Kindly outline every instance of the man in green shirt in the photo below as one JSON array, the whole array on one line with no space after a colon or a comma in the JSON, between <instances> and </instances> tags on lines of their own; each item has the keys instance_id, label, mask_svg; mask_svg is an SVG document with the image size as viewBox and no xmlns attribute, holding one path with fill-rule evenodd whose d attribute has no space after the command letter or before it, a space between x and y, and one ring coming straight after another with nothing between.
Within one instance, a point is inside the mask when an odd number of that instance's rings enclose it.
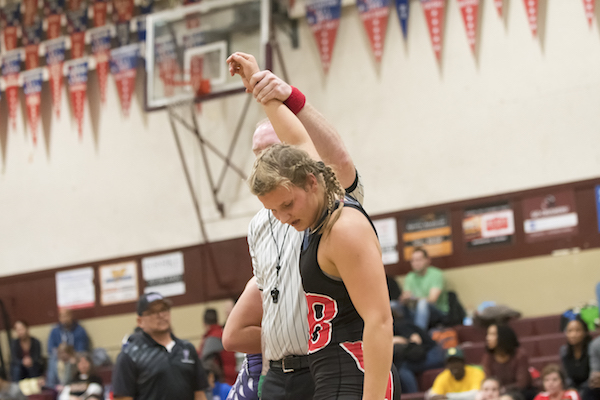
<instances>
[{"instance_id":1,"label":"man in green shirt","mask_svg":"<svg viewBox=\"0 0 600 400\"><path fill-rule=\"evenodd\" d=\"M424 248L416 247L411 256L411 266L413 271L407 274L404 282L404 286L402 296L402 300L405 305L409 315L413 320L415 324L425 330L428 330L430 322L439 322L448 312L448 298L445 288L443 274L441 270L430 265L430 259L427 252Z\"/></svg>"}]
</instances>

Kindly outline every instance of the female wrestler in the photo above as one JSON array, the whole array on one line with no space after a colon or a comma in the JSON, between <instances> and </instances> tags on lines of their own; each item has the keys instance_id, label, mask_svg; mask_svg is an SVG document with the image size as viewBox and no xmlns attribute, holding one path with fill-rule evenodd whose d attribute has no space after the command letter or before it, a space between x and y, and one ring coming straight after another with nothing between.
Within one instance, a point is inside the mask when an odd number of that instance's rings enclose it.
<instances>
[{"instance_id":1,"label":"female wrestler","mask_svg":"<svg viewBox=\"0 0 600 400\"><path fill-rule=\"evenodd\" d=\"M400 389L396 387L391 371L392 363L392 320L380 247L373 225L362 207L350 197L344 198L344 193L331 168L322 163L303 125L283 103L273 100L262 105L281 141L295 145L280 144L271 146L257 158L249 181L251 190L275 217L299 231L307 231L300 262L301 274L309 311L309 354L315 385L314 399L370 399L377 400L399 398ZM252 91L257 84L251 77L259 71L254 57L241 53L234 53L228 60L231 73L239 73L248 91Z\"/></svg>"}]
</instances>

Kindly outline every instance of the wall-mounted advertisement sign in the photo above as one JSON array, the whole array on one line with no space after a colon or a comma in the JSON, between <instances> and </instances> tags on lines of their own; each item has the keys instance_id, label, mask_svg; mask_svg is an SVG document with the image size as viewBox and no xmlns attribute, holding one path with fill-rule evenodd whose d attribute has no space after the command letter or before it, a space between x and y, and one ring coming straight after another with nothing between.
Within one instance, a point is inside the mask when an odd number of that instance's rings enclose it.
<instances>
[{"instance_id":1,"label":"wall-mounted advertisement sign","mask_svg":"<svg viewBox=\"0 0 600 400\"><path fill-rule=\"evenodd\" d=\"M56 284L56 290L57 304L58 308L78 309L94 307L95 301L94 270L92 266L64 271L57 272L55 276Z\"/></svg>"},{"instance_id":2,"label":"wall-mounted advertisement sign","mask_svg":"<svg viewBox=\"0 0 600 400\"><path fill-rule=\"evenodd\" d=\"M382 258L384 265L395 264L399 262L398 244L397 225L396 218L385 218L383 219L374 220L373 223L377 231L378 236L382 252Z\"/></svg>"},{"instance_id":3,"label":"wall-mounted advertisement sign","mask_svg":"<svg viewBox=\"0 0 600 400\"><path fill-rule=\"evenodd\" d=\"M565 190L567 191L556 192L524 199L523 202L524 227L525 237L528 243L570 236L574 235L578 233L578 215L576 211L575 196L573 190Z\"/></svg>"},{"instance_id":4,"label":"wall-mounted advertisement sign","mask_svg":"<svg viewBox=\"0 0 600 400\"><path fill-rule=\"evenodd\" d=\"M415 247L422 247L426 249L430 257L439 257L451 255L453 253L452 234L449 215L443 211L420 215L415 217L407 218L404 224L404 231L402 236L404 243L404 259L409 261Z\"/></svg>"},{"instance_id":5,"label":"wall-mounted advertisement sign","mask_svg":"<svg viewBox=\"0 0 600 400\"><path fill-rule=\"evenodd\" d=\"M157 292L167 297L185 294L186 290L184 278L184 264L183 253L179 252L175 252L151 257L142 258L142 266L143 278L145 282L144 293Z\"/></svg>"},{"instance_id":6,"label":"wall-mounted advertisement sign","mask_svg":"<svg viewBox=\"0 0 600 400\"><path fill-rule=\"evenodd\" d=\"M100 266L99 270L100 284L100 298L102 306L121 303L137 301L138 297L138 281L137 266L135 261L129 261L120 263L104 265Z\"/></svg>"},{"instance_id":7,"label":"wall-mounted advertisement sign","mask_svg":"<svg viewBox=\"0 0 600 400\"><path fill-rule=\"evenodd\" d=\"M515 232L514 213L508 201L499 203L489 204L465 209L462 223L465 242L468 248L476 248L511 242Z\"/></svg>"}]
</instances>

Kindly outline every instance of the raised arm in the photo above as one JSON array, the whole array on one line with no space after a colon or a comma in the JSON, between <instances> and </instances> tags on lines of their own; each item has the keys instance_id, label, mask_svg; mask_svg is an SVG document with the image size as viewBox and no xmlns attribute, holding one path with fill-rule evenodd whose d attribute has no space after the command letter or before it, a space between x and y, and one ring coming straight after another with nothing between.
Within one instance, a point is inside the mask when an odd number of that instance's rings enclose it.
<instances>
[{"instance_id":1,"label":"raised arm","mask_svg":"<svg viewBox=\"0 0 600 400\"><path fill-rule=\"evenodd\" d=\"M320 267L327 272L338 275L342 278L354 306L364 322L363 341L363 352L365 376L364 380L363 399L384 399L392 363L393 341L392 317L389 302L385 274L377 238L373 229L366 218L357 210L344 208L340 217L322 242L325 246L324 261Z\"/></svg>"},{"instance_id":2,"label":"raised arm","mask_svg":"<svg viewBox=\"0 0 600 400\"><path fill-rule=\"evenodd\" d=\"M248 282L243 292L237 302L234 306L225 325L222 338L224 348L229 351L235 351L249 353L261 353L261 332L262 308L262 301L261 294L256 284L256 278L252 277Z\"/></svg>"},{"instance_id":3,"label":"raised arm","mask_svg":"<svg viewBox=\"0 0 600 400\"><path fill-rule=\"evenodd\" d=\"M344 188L350 187L356 179L356 172L354 164L338 132L328 120L314 107L310 103L306 103L296 115L306 129L316 148L322 160L333 168L338 179ZM267 69L253 74L249 81L254 96L260 103L265 104L274 99L285 103L292 94L292 87ZM300 92L296 90L295 97Z\"/></svg>"},{"instance_id":4,"label":"raised arm","mask_svg":"<svg viewBox=\"0 0 600 400\"><path fill-rule=\"evenodd\" d=\"M295 145L304 150L313 158L317 160L321 159L307 131L304 126L300 121L281 101L275 100L271 100L262 105L264 110L280 140L285 143ZM245 53L236 52L227 59L229 66L230 73L240 75L246 87L247 91L251 92L253 88L249 80L255 73L259 72L259 68L254 57Z\"/></svg>"}]
</instances>

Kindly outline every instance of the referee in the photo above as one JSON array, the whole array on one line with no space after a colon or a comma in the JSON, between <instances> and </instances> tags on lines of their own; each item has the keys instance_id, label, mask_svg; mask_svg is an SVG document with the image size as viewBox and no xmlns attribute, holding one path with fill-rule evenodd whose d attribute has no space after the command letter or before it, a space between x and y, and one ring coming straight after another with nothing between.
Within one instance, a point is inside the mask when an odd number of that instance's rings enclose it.
<instances>
[{"instance_id":1,"label":"referee","mask_svg":"<svg viewBox=\"0 0 600 400\"><path fill-rule=\"evenodd\" d=\"M137 305L137 323L142 331L131 335L117 359L112 380L114 396L114 400L207 400L204 390L208 388L208 384L205 372L199 360L194 347L191 343L176 338L171 332L171 317L170 310L171 302L158 293L151 292L142 295L139 299Z\"/></svg>"}]
</instances>

